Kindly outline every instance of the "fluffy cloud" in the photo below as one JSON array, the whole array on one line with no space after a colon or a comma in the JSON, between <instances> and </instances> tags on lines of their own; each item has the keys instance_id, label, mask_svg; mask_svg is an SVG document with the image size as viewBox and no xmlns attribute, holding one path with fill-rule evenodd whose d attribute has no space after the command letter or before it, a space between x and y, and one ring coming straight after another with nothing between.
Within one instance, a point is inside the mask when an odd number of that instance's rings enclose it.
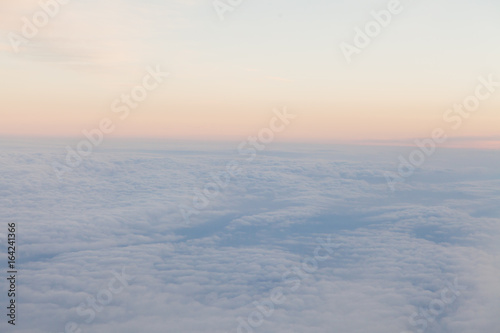
<instances>
[{"instance_id":1,"label":"fluffy cloud","mask_svg":"<svg viewBox=\"0 0 500 333\"><path fill-rule=\"evenodd\" d=\"M465 161L460 150L444 151L392 193L385 182L384 172L396 167L398 149L338 147L328 149L312 146L305 150L287 146L261 154L195 217L190 225L185 225L177 206L189 203L194 192L210 181L210 174L221 170L226 162L239 157L231 150L165 146L147 147L106 146L59 181L49 165L63 157L63 146L3 143L0 186L3 219L18 223L19 278L19 316L16 332L62 332L69 321L85 332L237 332L240 322L256 311L255 303L266 302L275 288L283 288L286 301L276 305L273 314L252 330L256 332L416 332L425 325L425 332L494 332L498 326L500 288L497 279L500 274L498 237L500 232L497 203L500 193L498 170L500 159L487 151L471 153L475 157ZM311 273L302 272L296 289L282 276L313 256L319 240L329 236L335 251ZM102 307L97 306L90 322L88 299L103 297L123 268L133 278ZM437 303L451 283L460 285L458 296L434 315L429 305Z\"/></svg>"}]
</instances>

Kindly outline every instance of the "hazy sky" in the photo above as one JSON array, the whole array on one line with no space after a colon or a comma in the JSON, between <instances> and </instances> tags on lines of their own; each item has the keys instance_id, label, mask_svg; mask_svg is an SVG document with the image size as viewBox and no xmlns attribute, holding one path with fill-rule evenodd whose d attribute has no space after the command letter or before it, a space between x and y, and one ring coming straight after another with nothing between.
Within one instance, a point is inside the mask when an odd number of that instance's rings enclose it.
<instances>
[{"instance_id":1,"label":"hazy sky","mask_svg":"<svg viewBox=\"0 0 500 333\"><path fill-rule=\"evenodd\" d=\"M353 44L356 26L362 28L372 19L371 12L386 9L389 1L285 0L261 0L243 1L221 19L210 0L135 1L119 0L97 1L68 1L31 37L22 42L17 53L11 45L12 33L23 36L24 16L31 21L42 10L38 1L0 2L0 64L2 76L0 83L0 135L80 136L82 130L97 127L102 117L111 117L117 128L110 136L149 136L204 139L245 138L268 124L273 109L285 106L300 117L279 139L318 141L400 140L417 137L428 137L435 127L444 127L449 134L475 146L500 146L499 127L500 88L455 130L442 120L446 110L475 92L479 76L487 77L494 72L500 82L499 4L495 1L401 0L402 12L393 16L391 23L348 63L339 46L343 42ZM171 75L122 121L112 111L112 102L142 82L148 67L159 66Z\"/></svg>"}]
</instances>

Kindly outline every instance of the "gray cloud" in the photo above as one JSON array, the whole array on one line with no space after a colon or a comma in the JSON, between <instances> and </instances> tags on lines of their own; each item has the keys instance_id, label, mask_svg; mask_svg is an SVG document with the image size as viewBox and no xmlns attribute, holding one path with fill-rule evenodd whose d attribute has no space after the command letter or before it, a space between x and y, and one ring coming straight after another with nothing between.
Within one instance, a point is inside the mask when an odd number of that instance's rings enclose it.
<instances>
[{"instance_id":1,"label":"gray cloud","mask_svg":"<svg viewBox=\"0 0 500 333\"><path fill-rule=\"evenodd\" d=\"M221 332L236 332L239 317L246 317L255 309L253 303L266 299L273 288L286 286L282 274L313 254L317 238L329 235L337 247L333 256L318 266L318 270L304 278L299 289L286 293L287 300L254 332L384 332L418 331L407 319L420 308L426 308L455 277L467 289L428 325L426 332L494 332L498 324L500 290L497 281L500 272L498 238L499 158L488 152L475 152L473 158L464 160L461 150L450 150L438 155L394 193L387 189L383 172L392 168L399 148L312 147L306 150L289 146L278 147L261 155L188 226L183 224L176 205L191 198L193 189L205 185L210 175L236 156L232 150L200 150L167 146L144 149L105 145L59 183L50 165L63 157L63 147L3 143L0 188L3 219L19 224L20 275L19 322L15 332L62 332L66 323L73 320L85 332ZM123 266L136 278L87 324L76 308L89 297L95 296Z\"/></svg>"}]
</instances>

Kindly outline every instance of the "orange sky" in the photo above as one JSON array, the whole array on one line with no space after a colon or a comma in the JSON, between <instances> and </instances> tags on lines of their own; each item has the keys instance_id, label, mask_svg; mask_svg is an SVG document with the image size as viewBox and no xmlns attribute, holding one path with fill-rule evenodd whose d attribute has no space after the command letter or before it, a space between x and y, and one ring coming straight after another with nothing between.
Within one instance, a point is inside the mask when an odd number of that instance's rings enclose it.
<instances>
[{"instance_id":1,"label":"orange sky","mask_svg":"<svg viewBox=\"0 0 500 333\"><path fill-rule=\"evenodd\" d=\"M1 109L0 135L25 136L79 136L82 130L96 127L102 118L110 117L117 125L111 136L186 138L212 140L244 138L266 126L272 116L272 109L286 107L299 117L278 138L283 141L354 142L377 140L394 141L428 136L435 127L443 127L451 137L498 137L500 88L480 103L479 107L454 130L443 118L446 110L474 93L480 76L488 77L492 72L500 82L499 61L500 47L491 41L500 34L500 25L494 15L484 14L499 8L497 4L455 4L456 13L429 13L418 6L407 8L349 65L338 47L341 42L352 41L355 27L367 23L373 6L368 3L342 11L330 2L320 1L304 15L302 7L292 4L282 9L257 2L255 6L235 10L230 19L220 21L212 8L202 1L148 2L137 5L120 0L106 2L67 3L16 52L7 38L0 42L0 64L2 72L0 83ZM149 93L124 121L110 107L113 102L142 84L148 68L158 66L171 75ZM29 18L41 10L37 1L26 1L18 3L1 3L1 29L6 37L11 33L23 36L23 17ZM469 146L496 147L497 143L483 139L456 141ZM480 20L464 29L462 18L474 19L474 11L483 13ZM259 25L254 19L259 14Z\"/></svg>"}]
</instances>

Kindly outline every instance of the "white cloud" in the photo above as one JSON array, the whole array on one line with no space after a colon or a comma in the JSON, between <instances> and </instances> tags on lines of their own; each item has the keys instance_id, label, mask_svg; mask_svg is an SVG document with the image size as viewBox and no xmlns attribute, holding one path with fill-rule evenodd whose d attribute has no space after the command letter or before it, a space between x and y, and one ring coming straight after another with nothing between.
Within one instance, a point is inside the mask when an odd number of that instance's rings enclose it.
<instances>
[{"instance_id":1,"label":"white cloud","mask_svg":"<svg viewBox=\"0 0 500 333\"><path fill-rule=\"evenodd\" d=\"M427 307L455 277L467 289L430 324L426 332L493 332L499 324L498 318L500 290L496 281L499 275L498 216L493 210L500 194L497 178L499 160L485 152L477 154L477 161L457 164L460 152L448 161L433 161L395 194L388 190L382 173L394 164L384 155L388 148L362 153L346 146L324 151L302 151L287 147L260 155L189 227L185 227L176 205L190 199L194 187L204 186L211 172L235 157L232 151L155 148L142 149L107 146L95 153L60 183L49 165L64 154L63 148L5 144L2 151L0 198L5 219L18 222L21 271L19 321L16 332L62 332L67 321L75 321L86 332L162 332L166 329L177 332L236 332L239 317L246 317L255 309L252 303L266 299L273 288L286 286L282 274L313 254L317 237L331 235L336 248L334 256L318 265L318 270L302 280L300 289L286 293L287 299L255 332L396 332L414 329L407 319L420 307ZM123 266L136 278L88 323L75 310L87 297L96 295ZM472 164L486 161L479 176ZM446 177L436 182L443 173Z\"/></svg>"}]
</instances>

